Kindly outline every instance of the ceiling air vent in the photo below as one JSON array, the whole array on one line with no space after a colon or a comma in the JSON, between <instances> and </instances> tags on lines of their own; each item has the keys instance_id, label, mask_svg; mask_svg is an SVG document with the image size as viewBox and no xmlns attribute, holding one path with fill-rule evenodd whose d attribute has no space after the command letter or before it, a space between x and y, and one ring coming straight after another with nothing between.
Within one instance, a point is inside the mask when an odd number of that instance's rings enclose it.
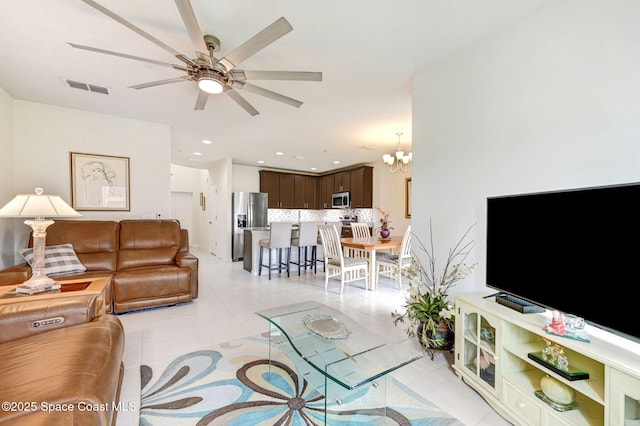
<instances>
[{"instance_id":1,"label":"ceiling air vent","mask_svg":"<svg viewBox=\"0 0 640 426\"><path fill-rule=\"evenodd\" d=\"M64 78L64 80L68 87L87 91L109 95L109 89L105 87L95 85L83 82L73 80Z\"/></svg>"}]
</instances>

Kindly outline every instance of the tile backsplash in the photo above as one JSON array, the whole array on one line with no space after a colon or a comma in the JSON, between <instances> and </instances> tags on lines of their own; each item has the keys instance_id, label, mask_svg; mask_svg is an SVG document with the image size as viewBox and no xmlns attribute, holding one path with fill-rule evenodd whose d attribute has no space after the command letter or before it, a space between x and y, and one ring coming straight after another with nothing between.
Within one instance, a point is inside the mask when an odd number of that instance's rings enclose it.
<instances>
[{"instance_id":1,"label":"tile backsplash","mask_svg":"<svg viewBox=\"0 0 640 426\"><path fill-rule=\"evenodd\" d=\"M335 222L340 220L345 215L353 215L357 216L359 222L366 222L372 225L373 219L373 209L326 209L322 210L270 209L268 211L268 223L276 221L290 221L294 222L315 221Z\"/></svg>"}]
</instances>

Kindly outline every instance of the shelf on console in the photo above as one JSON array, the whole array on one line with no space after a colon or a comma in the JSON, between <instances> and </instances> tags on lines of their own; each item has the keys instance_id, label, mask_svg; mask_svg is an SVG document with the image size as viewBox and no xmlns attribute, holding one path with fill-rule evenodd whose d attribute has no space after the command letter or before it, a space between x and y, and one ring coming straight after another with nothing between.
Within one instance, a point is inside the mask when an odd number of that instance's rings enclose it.
<instances>
[{"instance_id":1,"label":"shelf on console","mask_svg":"<svg viewBox=\"0 0 640 426\"><path fill-rule=\"evenodd\" d=\"M528 352L528 358L533 360L544 367L549 369L555 373L570 381L582 380L589 379L589 373L577 370L570 366L568 367L569 371L564 371L555 366L544 359L541 352Z\"/></svg>"}]
</instances>

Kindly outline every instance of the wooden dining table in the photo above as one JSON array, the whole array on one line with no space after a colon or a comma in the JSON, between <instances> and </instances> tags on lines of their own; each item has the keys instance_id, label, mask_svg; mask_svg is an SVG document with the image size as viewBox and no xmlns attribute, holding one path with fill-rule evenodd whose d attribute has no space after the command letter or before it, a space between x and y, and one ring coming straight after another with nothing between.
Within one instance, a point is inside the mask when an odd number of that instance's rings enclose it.
<instances>
[{"instance_id":1,"label":"wooden dining table","mask_svg":"<svg viewBox=\"0 0 640 426\"><path fill-rule=\"evenodd\" d=\"M341 238L341 244L343 248L358 249L368 253L369 271L368 290L376 290L378 278L376 260L376 251L386 251L401 248L403 236L392 236L388 239L383 240L375 236L373 236L368 238Z\"/></svg>"}]
</instances>

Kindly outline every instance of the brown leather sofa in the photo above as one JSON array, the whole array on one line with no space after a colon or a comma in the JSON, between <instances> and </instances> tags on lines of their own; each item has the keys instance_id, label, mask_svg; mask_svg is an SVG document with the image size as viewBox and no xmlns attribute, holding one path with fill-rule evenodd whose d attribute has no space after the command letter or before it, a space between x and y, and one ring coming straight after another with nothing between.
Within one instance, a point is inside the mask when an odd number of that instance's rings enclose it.
<instances>
[{"instance_id":1,"label":"brown leather sofa","mask_svg":"<svg viewBox=\"0 0 640 426\"><path fill-rule=\"evenodd\" d=\"M85 272L54 276L58 280L104 276L113 276L112 284L107 290L107 298L110 302L107 311L117 313L153 307L170 305L190 301L198 297L198 258L189 252L189 240L188 231L180 228L179 222L175 220L129 220L115 221L57 220L47 228L46 245L72 244L78 258L87 269ZM31 268L25 263L0 271L0 285L19 284L31 276Z\"/></svg>"},{"instance_id":2,"label":"brown leather sofa","mask_svg":"<svg viewBox=\"0 0 640 426\"><path fill-rule=\"evenodd\" d=\"M128 409L119 402L124 367L122 360L124 348L124 330L117 316L99 313L104 310L97 306L100 298L95 294L76 295L63 293L54 298L35 300L23 298L19 301L4 301L0 306L0 395L3 405L0 415L0 425L97 425L102 426L115 425L118 410ZM53 318L63 318L52 325L41 325Z\"/></svg>"}]
</instances>

